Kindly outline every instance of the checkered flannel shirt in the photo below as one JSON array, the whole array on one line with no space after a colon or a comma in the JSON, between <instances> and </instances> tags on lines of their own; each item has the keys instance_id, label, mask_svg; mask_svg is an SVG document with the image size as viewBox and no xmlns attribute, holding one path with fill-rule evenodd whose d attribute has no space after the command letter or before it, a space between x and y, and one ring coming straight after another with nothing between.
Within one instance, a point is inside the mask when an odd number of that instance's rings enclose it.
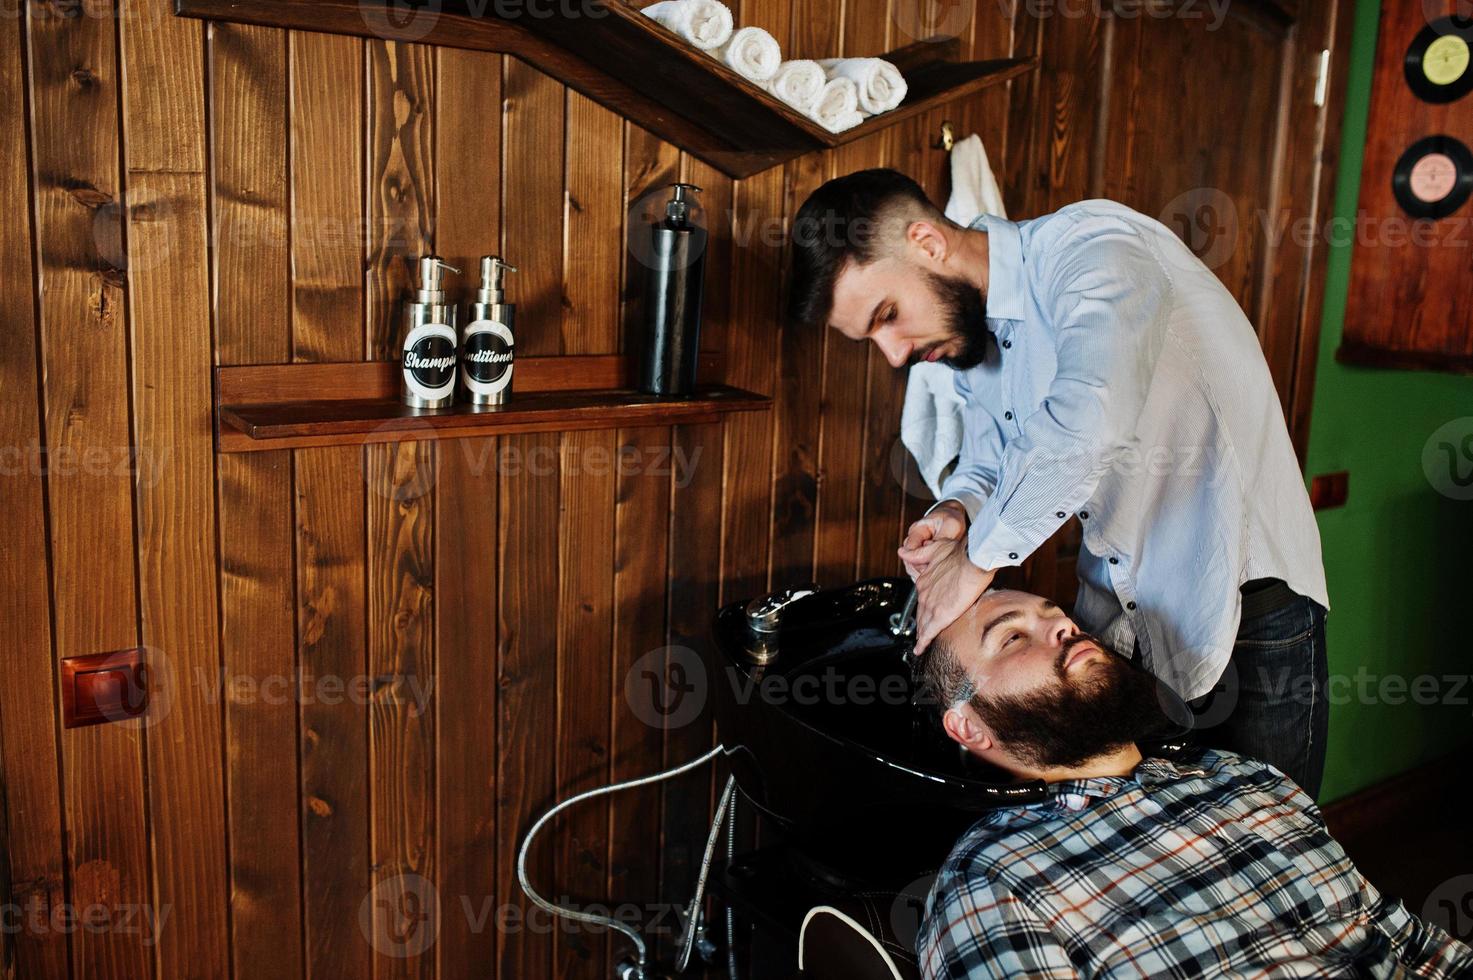
<instances>
[{"instance_id":1,"label":"checkered flannel shirt","mask_svg":"<svg viewBox=\"0 0 1473 980\"><path fill-rule=\"evenodd\" d=\"M917 949L925 978L1102 976L1473 977L1473 950L1408 912L1401 902L1384 898L1364 879L1328 832L1316 804L1294 783L1271 765L1209 749L1187 764L1148 757L1129 775L1052 783L1047 800L992 811L957 842L931 889Z\"/></svg>"}]
</instances>

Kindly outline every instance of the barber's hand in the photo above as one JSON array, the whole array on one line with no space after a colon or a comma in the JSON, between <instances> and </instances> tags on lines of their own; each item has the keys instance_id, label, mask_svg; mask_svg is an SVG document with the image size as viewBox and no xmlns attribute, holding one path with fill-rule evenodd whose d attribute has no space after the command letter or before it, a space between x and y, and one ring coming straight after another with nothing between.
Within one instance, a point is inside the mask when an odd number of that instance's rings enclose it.
<instances>
[{"instance_id":1,"label":"barber's hand","mask_svg":"<svg viewBox=\"0 0 1473 980\"><path fill-rule=\"evenodd\" d=\"M914 579L924 571L942 549L944 542L965 539L968 525L968 516L962 504L955 500L946 500L939 504L929 513L912 524L898 553L910 577Z\"/></svg>"},{"instance_id":2,"label":"barber's hand","mask_svg":"<svg viewBox=\"0 0 1473 980\"><path fill-rule=\"evenodd\" d=\"M990 585L996 571L979 569L968 557L965 539L935 542L939 553L930 561L928 569L916 579L917 600L917 638L915 648L916 655L923 653L935 637L958 619Z\"/></svg>"}]
</instances>

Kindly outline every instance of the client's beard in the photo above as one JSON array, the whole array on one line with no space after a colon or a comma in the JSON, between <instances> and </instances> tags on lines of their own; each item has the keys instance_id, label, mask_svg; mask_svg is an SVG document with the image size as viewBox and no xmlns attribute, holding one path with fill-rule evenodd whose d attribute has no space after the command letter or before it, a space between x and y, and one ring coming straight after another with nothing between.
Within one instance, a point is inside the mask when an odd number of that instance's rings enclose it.
<instances>
[{"instance_id":1,"label":"client's beard","mask_svg":"<svg viewBox=\"0 0 1473 980\"><path fill-rule=\"evenodd\" d=\"M985 295L972 284L961 278L947 278L927 270L920 270L929 282L944 320L943 325L950 337L960 338L961 343L958 353L952 356L941 358L940 362L958 370L965 370L982 363L985 359L989 334L985 319ZM928 348L910 357L910 364L920 363L932 348Z\"/></svg>"},{"instance_id":2,"label":"client's beard","mask_svg":"<svg viewBox=\"0 0 1473 980\"><path fill-rule=\"evenodd\" d=\"M1154 677L1114 653L1093 637L1081 633L1067 640L1054 667L1058 683L1024 695L973 696L970 703L995 734L1000 746L1020 761L1036 769L1075 767L1161 730L1165 725ZM1063 666L1074 645L1089 639L1107 653L1097 668L1087 668L1079 679L1069 676Z\"/></svg>"}]
</instances>

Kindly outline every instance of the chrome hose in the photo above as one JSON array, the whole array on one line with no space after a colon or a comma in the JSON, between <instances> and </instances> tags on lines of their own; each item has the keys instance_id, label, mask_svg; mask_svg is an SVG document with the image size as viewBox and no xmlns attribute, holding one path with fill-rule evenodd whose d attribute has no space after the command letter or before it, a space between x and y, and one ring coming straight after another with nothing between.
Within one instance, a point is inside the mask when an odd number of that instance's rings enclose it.
<instances>
[{"instance_id":1,"label":"chrome hose","mask_svg":"<svg viewBox=\"0 0 1473 980\"><path fill-rule=\"evenodd\" d=\"M704 852L694 897L690 905L680 957L677 966L677 973L683 973L688 964L698 924L702 914L702 905L706 883L716 844L736 779L732 776L728 780L715 810L715 814Z\"/></svg>"},{"instance_id":2,"label":"chrome hose","mask_svg":"<svg viewBox=\"0 0 1473 980\"><path fill-rule=\"evenodd\" d=\"M532 887L527 877L526 860L532 841L542 828L563 810L585 800L623 790L646 785L682 774L709 762L723 750L723 746L718 745L701 756L666 771L590 790L576 795L556 805L541 816L528 831L519 850L517 861L517 879L522 890L533 903L549 913L576 921L606 926L625 934L635 946L639 973L643 976L647 961L647 950L643 940L635 929L616 919L560 906L545 899ZM699 903L700 891L704 884L705 870L703 866L697 897ZM708 841L707 860L709 864L711 845ZM690 953L688 937L686 955ZM722 800L723 809L726 801L725 795Z\"/></svg>"}]
</instances>

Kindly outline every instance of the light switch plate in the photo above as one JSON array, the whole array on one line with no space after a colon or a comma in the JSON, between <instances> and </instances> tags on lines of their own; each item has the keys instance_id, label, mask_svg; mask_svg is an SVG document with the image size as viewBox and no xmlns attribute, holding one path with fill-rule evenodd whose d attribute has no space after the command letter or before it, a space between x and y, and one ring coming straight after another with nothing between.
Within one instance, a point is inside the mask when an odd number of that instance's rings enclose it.
<instances>
[{"instance_id":1,"label":"light switch plate","mask_svg":"<svg viewBox=\"0 0 1473 980\"><path fill-rule=\"evenodd\" d=\"M148 704L147 674L141 647L67 658L61 661L63 727L67 729L126 720L143 714Z\"/></svg>"}]
</instances>

